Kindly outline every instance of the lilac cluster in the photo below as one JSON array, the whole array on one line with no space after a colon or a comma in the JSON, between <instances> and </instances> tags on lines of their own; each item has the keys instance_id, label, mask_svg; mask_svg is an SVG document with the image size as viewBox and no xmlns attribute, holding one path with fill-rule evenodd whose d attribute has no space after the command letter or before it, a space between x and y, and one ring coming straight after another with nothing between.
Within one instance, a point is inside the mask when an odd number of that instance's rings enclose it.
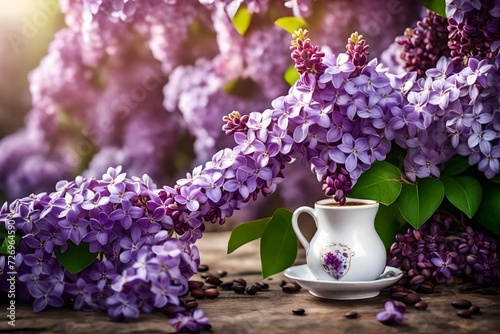
<instances>
[{"instance_id":1,"label":"lilac cluster","mask_svg":"<svg viewBox=\"0 0 500 334\"><path fill-rule=\"evenodd\" d=\"M440 173L437 166L446 161L456 153L469 157L470 165L478 164L478 168L490 179L500 172L499 158L498 117L496 110L498 106L498 94L499 80L498 71L500 59L497 57L489 61L485 59L480 61L474 58L470 58L468 66L462 68L456 65L450 59L442 57L438 62L437 66L426 71L427 78L416 79L415 74L411 72L392 77L393 87L398 87L405 95L405 99L401 105L391 110L392 116L385 134L388 139L394 139L397 144L406 150L404 165L406 176L412 181L421 178L431 176L439 177Z\"/></svg>"},{"instance_id":2,"label":"lilac cluster","mask_svg":"<svg viewBox=\"0 0 500 334\"><path fill-rule=\"evenodd\" d=\"M181 306L179 298L188 292L188 279L196 272L199 261L198 249L192 244L193 236L201 234L202 225L191 221L187 228L179 229L176 223L180 221L187 222L189 218L184 210L167 198L165 190L157 188L148 176L127 178L120 167L108 169L101 179L77 177L73 182L61 181L56 185L56 192L38 194L16 200L9 204L5 203L0 212L0 222L6 226L12 222L22 237L17 249L16 269L19 280L19 294L24 301L33 302L33 311L38 312L48 307L60 307L71 305L77 310L106 310L112 319L137 318L140 313L149 313L168 305ZM88 244L89 251L97 257L88 267L73 275L61 265L56 256L57 252L65 253L70 245ZM2 257L0 272L4 272L5 258ZM186 317L192 316L184 311Z\"/></svg>"},{"instance_id":3,"label":"lilac cluster","mask_svg":"<svg viewBox=\"0 0 500 334\"><path fill-rule=\"evenodd\" d=\"M451 52L451 58L456 63L466 63L470 57L486 58L490 59L498 55L500 51L500 3L495 0L451 0L446 2L446 14L448 18L448 24L449 36L448 46Z\"/></svg>"},{"instance_id":4,"label":"lilac cluster","mask_svg":"<svg viewBox=\"0 0 500 334\"><path fill-rule=\"evenodd\" d=\"M323 52L319 51L319 47L312 44L310 39L308 37L310 33L306 30L300 29L293 33L290 49L291 51L291 56L295 63L295 67L300 75L306 72L312 74L318 79L324 72L326 66L322 63L322 59L326 54Z\"/></svg>"},{"instance_id":5,"label":"lilac cluster","mask_svg":"<svg viewBox=\"0 0 500 334\"><path fill-rule=\"evenodd\" d=\"M446 19L431 11L427 11L427 15L421 20L417 22L417 27L406 29L404 35L396 38L396 42L403 47L400 56L404 63L404 69L407 71L416 71L419 77L423 77L427 69L434 67L438 60L443 56L449 56L450 51L447 45L448 41L448 23Z\"/></svg>"},{"instance_id":6,"label":"lilac cluster","mask_svg":"<svg viewBox=\"0 0 500 334\"><path fill-rule=\"evenodd\" d=\"M452 226L456 225L452 217L442 214L435 214L430 221L418 229L409 228L406 234L396 234L396 240L391 247L388 258L388 265L399 267L406 271L410 278L420 275L437 283L441 283L448 279L459 277L468 277L478 284L494 284L500 282L500 261L497 242L484 236L482 232L476 231L470 226L465 227L465 231L457 232L452 230Z\"/></svg>"},{"instance_id":7,"label":"lilac cluster","mask_svg":"<svg viewBox=\"0 0 500 334\"><path fill-rule=\"evenodd\" d=\"M370 54L369 49L369 45L366 44L366 41L363 36L357 32L353 32L349 38L346 47L346 53L349 57L349 60L355 65L357 70L354 74L357 75L361 72L362 68L367 64L368 60L368 55Z\"/></svg>"},{"instance_id":8,"label":"lilac cluster","mask_svg":"<svg viewBox=\"0 0 500 334\"><path fill-rule=\"evenodd\" d=\"M374 61L366 65L359 76L349 79L357 69L345 53L337 56L329 55L324 58L325 71L318 80L310 72L304 72L299 80L290 90L288 95L274 100L272 104L273 108L260 113L251 113L246 124L248 131L234 133L238 149L245 154L251 153L256 156L256 163L267 162L279 153L290 156L299 155L310 164L318 179L326 184L325 191L342 204L345 200L345 195L350 192L350 188L363 172L369 168L374 161L383 160L390 147L389 142L383 138L383 127L374 124L383 124L383 118L397 102L396 96L402 97L393 91L383 69ZM384 94L391 94L392 97L384 98ZM228 129L235 125L226 125Z\"/></svg>"}]
</instances>

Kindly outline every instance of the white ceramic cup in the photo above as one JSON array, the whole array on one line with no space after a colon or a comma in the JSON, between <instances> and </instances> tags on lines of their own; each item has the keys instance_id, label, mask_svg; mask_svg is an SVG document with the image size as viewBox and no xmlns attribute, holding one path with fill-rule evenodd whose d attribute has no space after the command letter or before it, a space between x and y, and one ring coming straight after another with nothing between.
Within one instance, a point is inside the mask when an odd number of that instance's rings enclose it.
<instances>
[{"instance_id":1,"label":"white ceramic cup","mask_svg":"<svg viewBox=\"0 0 500 334\"><path fill-rule=\"evenodd\" d=\"M305 249L307 256L307 264L311 272L318 280L341 281L371 281L377 279L384 270L386 265L386 251L383 243L375 229L374 222L379 205L377 201L348 198L345 205L341 206L331 198L316 201L314 208L304 206L295 210L292 217L292 226L299 240ZM309 243L298 227L298 221L300 213L306 213L312 216L318 229Z\"/></svg>"}]
</instances>

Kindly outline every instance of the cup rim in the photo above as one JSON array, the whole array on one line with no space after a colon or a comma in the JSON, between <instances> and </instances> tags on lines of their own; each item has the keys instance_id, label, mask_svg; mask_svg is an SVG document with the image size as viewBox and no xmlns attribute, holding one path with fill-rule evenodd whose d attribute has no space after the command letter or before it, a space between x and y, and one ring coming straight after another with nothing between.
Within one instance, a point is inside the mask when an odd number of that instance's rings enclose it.
<instances>
[{"instance_id":1,"label":"cup rim","mask_svg":"<svg viewBox=\"0 0 500 334\"><path fill-rule=\"evenodd\" d=\"M364 199L360 199L347 197L345 202L360 202L366 204L362 206L331 206L326 204L335 203L339 203L332 198L326 198L315 202L315 206L319 206L319 207L338 210L340 209L345 210L349 210L363 208L367 208L376 206L380 205L378 204L380 203L374 200Z\"/></svg>"}]
</instances>

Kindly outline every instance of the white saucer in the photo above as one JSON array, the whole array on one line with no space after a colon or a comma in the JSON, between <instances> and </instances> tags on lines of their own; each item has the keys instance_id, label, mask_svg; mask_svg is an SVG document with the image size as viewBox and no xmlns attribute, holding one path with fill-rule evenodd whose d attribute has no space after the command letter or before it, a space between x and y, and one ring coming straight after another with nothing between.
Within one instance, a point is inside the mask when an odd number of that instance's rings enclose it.
<instances>
[{"instance_id":1,"label":"white saucer","mask_svg":"<svg viewBox=\"0 0 500 334\"><path fill-rule=\"evenodd\" d=\"M377 296L382 289L390 286L398 281L402 277L403 273L401 270L390 266L387 266L382 274L378 279L371 281L332 281L318 280L313 276L306 264L288 268L284 272L285 276L293 280L304 288L308 289L312 295L320 298L340 300L349 300L371 298Z\"/></svg>"}]
</instances>

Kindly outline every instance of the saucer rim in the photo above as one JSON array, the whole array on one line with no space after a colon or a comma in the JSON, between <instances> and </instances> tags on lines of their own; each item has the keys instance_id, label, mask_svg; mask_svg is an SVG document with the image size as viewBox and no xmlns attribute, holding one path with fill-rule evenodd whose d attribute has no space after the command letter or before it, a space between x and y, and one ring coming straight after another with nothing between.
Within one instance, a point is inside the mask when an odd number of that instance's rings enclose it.
<instances>
[{"instance_id":1,"label":"saucer rim","mask_svg":"<svg viewBox=\"0 0 500 334\"><path fill-rule=\"evenodd\" d=\"M298 265L287 268L284 272L284 274L287 278L300 281L307 282L324 284L343 285L368 285L373 284L379 282L386 282L394 280L399 280L403 275L403 271L397 268L390 266L386 266L382 274L390 270L394 271L397 273L395 276L380 278L374 280L364 281L330 281L315 279L304 278L297 275L291 275L289 272L295 268L304 267L308 269L307 264L301 264L303 265Z\"/></svg>"}]
</instances>

